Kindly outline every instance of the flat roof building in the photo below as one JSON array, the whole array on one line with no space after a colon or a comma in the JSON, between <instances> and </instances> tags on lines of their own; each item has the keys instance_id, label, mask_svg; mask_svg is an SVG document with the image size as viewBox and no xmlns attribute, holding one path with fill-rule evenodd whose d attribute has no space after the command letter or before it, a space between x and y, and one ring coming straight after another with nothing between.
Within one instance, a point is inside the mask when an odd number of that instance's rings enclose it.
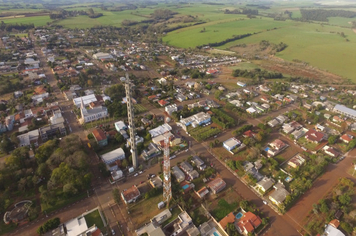
<instances>
[{"instance_id":1,"label":"flat roof building","mask_svg":"<svg viewBox=\"0 0 356 236\"><path fill-rule=\"evenodd\" d=\"M122 160L125 159L125 153L123 149L121 148L119 148L107 153L101 155L102 160L107 164L113 163L114 162L118 160Z\"/></svg>"},{"instance_id":2,"label":"flat roof building","mask_svg":"<svg viewBox=\"0 0 356 236\"><path fill-rule=\"evenodd\" d=\"M356 110L348 108L348 107L338 104L334 107L334 112L340 113L341 114L352 119L356 119Z\"/></svg>"}]
</instances>

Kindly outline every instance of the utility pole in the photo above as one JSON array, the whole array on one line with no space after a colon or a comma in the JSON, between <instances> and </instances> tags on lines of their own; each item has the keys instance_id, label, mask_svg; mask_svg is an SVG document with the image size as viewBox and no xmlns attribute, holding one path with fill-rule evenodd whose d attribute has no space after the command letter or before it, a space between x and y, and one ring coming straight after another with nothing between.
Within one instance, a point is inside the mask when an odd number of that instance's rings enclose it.
<instances>
[{"instance_id":1,"label":"utility pole","mask_svg":"<svg viewBox=\"0 0 356 236\"><path fill-rule=\"evenodd\" d=\"M130 136L130 144L131 148L130 151L132 156L133 168L137 169L138 164L137 151L135 139L136 134L135 130L134 117L134 109L132 101L132 84L130 80L129 81L129 76L127 72L126 75L125 86L127 105L127 109L129 126Z\"/></svg>"}]
</instances>

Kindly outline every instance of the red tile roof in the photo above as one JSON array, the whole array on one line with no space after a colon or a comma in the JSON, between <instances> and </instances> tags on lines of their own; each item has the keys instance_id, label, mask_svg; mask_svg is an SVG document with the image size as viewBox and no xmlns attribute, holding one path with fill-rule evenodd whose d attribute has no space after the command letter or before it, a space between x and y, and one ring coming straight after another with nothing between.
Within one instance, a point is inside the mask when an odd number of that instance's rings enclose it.
<instances>
[{"instance_id":1,"label":"red tile roof","mask_svg":"<svg viewBox=\"0 0 356 236\"><path fill-rule=\"evenodd\" d=\"M222 219L219 223L224 230L226 228L228 223L234 223L235 221L235 216L231 211L229 214Z\"/></svg>"},{"instance_id":2,"label":"red tile roof","mask_svg":"<svg viewBox=\"0 0 356 236\"><path fill-rule=\"evenodd\" d=\"M253 232L255 228L257 228L262 222L259 216L257 216L254 214L250 212L246 212L237 224L240 229L242 232L246 230L248 232Z\"/></svg>"},{"instance_id":3,"label":"red tile roof","mask_svg":"<svg viewBox=\"0 0 356 236\"><path fill-rule=\"evenodd\" d=\"M346 134L343 135L339 138L342 139L344 141L350 142L353 138L353 136Z\"/></svg>"},{"instance_id":4,"label":"red tile roof","mask_svg":"<svg viewBox=\"0 0 356 236\"><path fill-rule=\"evenodd\" d=\"M311 129L305 134L305 138L311 141L316 142L320 142L322 141L324 137L324 133L316 131L317 130Z\"/></svg>"},{"instance_id":5,"label":"red tile roof","mask_svg":"<svg viewBox=\"0 0 356 236\"><path fill-rule=\"evenodd\" d=\"M94 136L97 142L99 142L103 140L107 139L107 138L104 132L100 129L94 129L92 133Z\"/></svg>"},{"instance_id":6,"label":"red tile roof","mask_svg":"<svg viewBox=\"0 0 356 236\"><path fill-rule=\"evenodd\" d=\"M168 102L164 100L159 100L158 103L162 106L166 105Z\"/></svg>"}]
</instances>

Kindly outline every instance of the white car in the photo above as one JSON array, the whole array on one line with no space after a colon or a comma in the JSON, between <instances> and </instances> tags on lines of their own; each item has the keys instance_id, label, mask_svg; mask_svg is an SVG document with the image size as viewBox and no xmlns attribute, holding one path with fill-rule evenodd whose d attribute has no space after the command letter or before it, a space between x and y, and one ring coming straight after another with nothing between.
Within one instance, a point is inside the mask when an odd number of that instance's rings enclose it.
<instances>
[{"instance_id":1,"label":"white car","mask_svg":"<svg viewBox=\"0 0 356 236\"><path fill-rule=\"evenodd\" d=\"M136 173L135 172L134 177L138 176L138 173Z\"/></svg>"},{"instance_id":2,"label":"white car","mask_svg":"<svg viewBox=\"0 0 356 236\"><path fill-rule=\"evenodd\" d=\"M138 174L142 174L143 172L144 171L139 171Z\"/></svg>"},{"instance_id":3,"label":"white car","mask_svg":"<svg viewBox=\"0 0 356 236\"><path fill-rule=\"evenodd\" d=\"M115 232L112 228L112 235L115 235Z\"/></svg>"},{"instance_id":4,"label":"white car","mask_svg":"<svg viewBox=\"0 0 356 236\"><path fill-rule=\"evenodd\" d=\"M269 204L265 201L262 202L266 205Z\"/></svg>"}]
</instances>

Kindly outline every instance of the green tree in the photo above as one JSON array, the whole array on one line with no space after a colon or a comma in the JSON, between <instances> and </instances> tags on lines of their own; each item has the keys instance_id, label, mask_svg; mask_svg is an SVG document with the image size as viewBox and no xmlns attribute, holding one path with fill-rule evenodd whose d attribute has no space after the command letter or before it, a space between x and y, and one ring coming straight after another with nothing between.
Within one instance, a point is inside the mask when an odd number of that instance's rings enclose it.
<instances>
[{"instance_id":1,"label":"green tree","mask_svg":"<svg viewBox=\"0 0 356 236\"><path fill-rule=\"evenodd\" d=\"M335 144L338 139L338 136L337 135L333 135L328 138L328 142L330 145Z\"/></svg>"},{"instance_id":2,"label":"green tree","mask_svg":"<svg viewBox=\"0 0 356 236\"><path fill-rule=\"evenodd\" d=\"M13 145L10 140L6 134L3 134L0 145L0 149L2 153L10 154L8 153L13 149Z\"/></svg>"}]
</instances>

